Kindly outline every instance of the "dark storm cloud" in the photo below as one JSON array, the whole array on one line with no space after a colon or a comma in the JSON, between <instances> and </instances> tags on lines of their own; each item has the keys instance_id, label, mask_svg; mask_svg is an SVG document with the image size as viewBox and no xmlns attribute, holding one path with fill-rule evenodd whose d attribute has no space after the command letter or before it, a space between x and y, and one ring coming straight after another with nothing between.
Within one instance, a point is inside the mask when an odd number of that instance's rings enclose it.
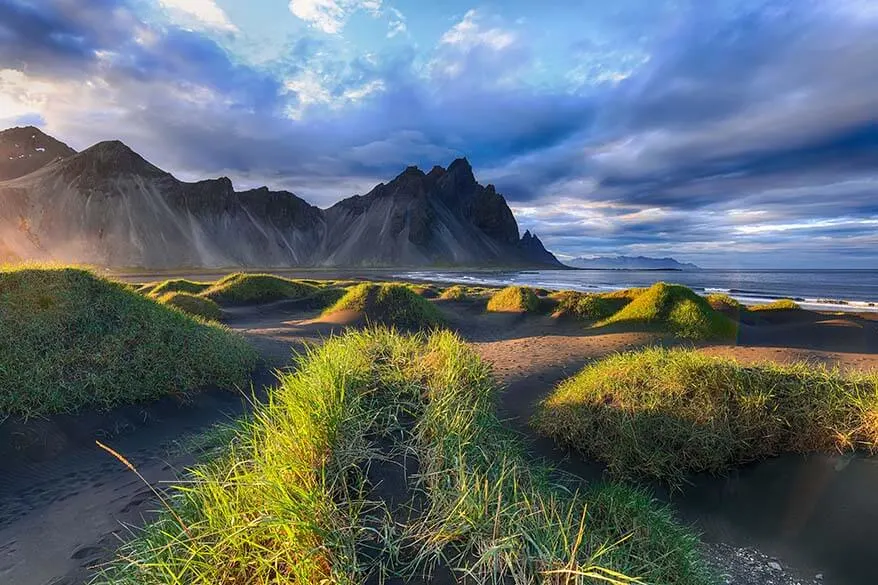
<instances>
[{"instance_id":1,"label":"dark storm cloud","mask_svg":"<svg viewBox=\"0 0 878 585\"><path fill-rule=\"evenodd\" d=\"M873 171L878 163L878 60L878 28L875 21L864 23L834 12L828 4L772 2L757 12L744 14L725 23L696 22L664 50L659 49L648 69L620 86L620 106L608 113L605 123L615 123L616 138L632 140L629 146L620 148L616 156L593 157L594 173L606 188L636 201L697 207L705 202L696 197L675 199L672 189L697 182L739 175L762 178L765 186L800 172L824 174L827 178L842 177L852 172Z\"/></svg>"},{"instance_id":2,"label":"dark storm cloud","mask_svg":"<svg viewBox=\"0 0 878 585\"><path fill-rule=\"evenodd\" d=\"M73 67L84 67L97 61L96 51L119 46L127 43L133 18L124 10L125 6L120 0L58 0L46 2L28 2L21 0L1 0L0 5L0 65L7 67L24 68L40 73L55 72Z\"/></svg>"},{"instance_id":3,"label":"dark storm cloud","mask_svg":"<svg viewBox=\"0 0 878 585\"><path fill-rule=\"evenodd\" d=\"M844 3L766 3L757 10L715 20L705 9L692 14L671 39L654 48L650 63L606 95L592 134L566 150L581 153L580 163L559 168L556 154L506 165L499 171L498 187L509 185L519 202L535 201L548 207L559 196L630 206L664 209L674 219L634 224L619 220L604 208L601 213L615 228L605 231L598 221L585 224L559 211L550 223L546 217L525 224L543 235L550 246L574 254L579 250L648 251L650 246L710 265L710 257L695 244L724 243L709 253L724 255L765 250L768 264L778 251L801 260L803 254L825 261L836 249L842 264L852 249L878 244L878 59L878 19L840 10ZM544 179L521 193L513 180L520 168L527 177ZM878 253L861 251L850 256L861 266L878 261Z\"/></svg>"}]
</instances>

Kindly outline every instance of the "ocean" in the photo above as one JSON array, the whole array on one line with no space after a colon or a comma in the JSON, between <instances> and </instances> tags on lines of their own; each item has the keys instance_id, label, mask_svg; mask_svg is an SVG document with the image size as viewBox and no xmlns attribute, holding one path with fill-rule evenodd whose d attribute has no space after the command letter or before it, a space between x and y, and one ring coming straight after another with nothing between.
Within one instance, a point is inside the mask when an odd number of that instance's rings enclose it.
<instances>
[{"instance_id":1,"label":"ocean","mask_svg":"<svg viewBox=\"0 0 878 585\"><path fill-rule=\"evenodd\" d=\"M766 303L783 298L792 298L805 308L818 310L878 312L878 270L732 270L705 269L694 271L583 270L500 271L496 272L414 271L398 275L399 277L429 281L502 286L513 284L547 288L557 290L567 289L596 292L648 286L659 281L682 284L701 294L724 292L746 304Z\"/></svg>"}]
</instances>

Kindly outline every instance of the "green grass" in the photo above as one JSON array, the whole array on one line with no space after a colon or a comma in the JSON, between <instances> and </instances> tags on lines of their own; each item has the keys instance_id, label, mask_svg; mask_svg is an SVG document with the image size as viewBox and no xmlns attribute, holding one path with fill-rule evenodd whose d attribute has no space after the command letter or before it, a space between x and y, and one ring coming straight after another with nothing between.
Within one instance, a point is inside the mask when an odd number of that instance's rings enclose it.
<instances>
[{"instance_id":1,"label":"green grass","mask_svg":"<svg viewBox=\"0 0 878 585\"><path fill-rule=\"evenodd\" d=\"M766 311L777 311L796 310L800 310L801 306L793 300L787 299L781 299L769 303L749 306L748 310L753 312Z\"/></svg>"},{"instance_id":2,"label":"green grass","mask_svg":"<svg viewBox=\"0 0 878 585\"><path fill-rule=\"evenodd\" d=\"M551 298L557 301L553 316L558 317L570 317L585 321L597 321L609 318L620 309L616 300L605 298L601 295L567 290L553 294Z\"/></svg>"},{"instance_id":3,"label":"green grass","mask_svg":"<svg viewBox=\"0 0 878 585\"><path fill-rule=\"evenodd\" d=\"M0 269L0 415L37 416L89 408L105 409L118 405L157 398L163 395L188 393L206 385L231 386L244 383L256 360L256 353L241 337L218 325L209 325L133 292L121 284L101 278L85 269L24 267Z\"/></svg>"},{"instance_id":4,"label":"green grass","mask_svg":"<svg viewBox=\"0 0 878 585\"><path fill-rule=\"evenodd\" d=\"M678 484L688 472L720 472L737 465L787 452L866 450L874 453L878 447L878 375L847 374L812 364L781 365L770 363L743 365L731 359L708 356L694 350L657 348L613 356L589 366L562 384L542 404L534 422L540 432L608 464L610 469L618 475L656 477Z\"/></svg>"},{"instance_id":5,"label":"green grass","mask_svg":"<svg viewBox=\"0 0 878 585\"><path fill-rule=\"evenodd\" d=\"M714 310L726 313L736 313L746 309L739 301L724 293L711 293L705 296L705 299Z\"/></svg>"},{"instance_id":6,"label":"green grass","mask_svg":"<svg viewBox=\"0 0 878 585\"><path fill-rule=\"evenodd\" d=\"M194 294L183 292L169 292L159 296L155 299L161 304L174 307L181 310L190 315L196 316L209 321L219 321L222 316L222 311L217 303L210 299L198 296Z\"/></svg>"},{"instance_id":7,"label":"green grass","mask_svg":"<svg viewBox=\"0 0 878 585\"><path fill-rule=\"evenodd\" d=\"M390 325L409 330L442 326L444 320L438 310L431 303L414 292L410 287L400 284L381 284L363 283L351 288L334 304L324 311L324 316L343 311L360 312L369 323Z\"/></svg>"},{"instance_id":8,"label":"green grass","mask_svg":"<svg viewBox=\"0 0 878 585\"><path fill-rule=\"evenodd\" d=\"M549 298L558 302L557 310L562 311L559 316L568 315L587 320L608 318L625 307L646 290L645 288L631 288L601 293L586 293L569 290L557 291L549 294ZM585 301L581 300L587 297Z\"/></svg>"},{"instance_id":9,"label":"green grass","mask_svg":"<svg viewBox=\"0 0 878 585\"><path fill-rule=\"evenodd\" d=\"M614 315L598 324L600 326L619 324L642 326L672 333L678 337L690 339L709 339L734 337L736 330L734 322L712 308L705 299L684 286L662 283L657 283L637 296L628 304Z\"/></svg>"},{"instance_id":10,"label":"green grass","mask_svg":"<svg viewBox=\"0 0 878 585\"><path fill-rule=\"evenodd\" d=\"M487 308L488 312L519 312L523 313L536 312L540 309L540 300L531 288L518 286L509 286L494 293L488 301Z\"/></svg>"},{"instance_id":11,"label":"green grass","mask_svg":"<svg viewBox=\"0 0 878 585\"><path fill-rule=\"evenodd\" d=\"M324 310L332 306L347 294L347 289L333 286L324 286L315 294L309 297L303 301L303 308L318 309Z\"/></svg>"},{"instance_id":12,"label":"green grass","mask_svg":"<svg viewBox=\"0 0 878 585\"><path fill-rule=\"evenodd\" d=\"M497 388L488 368L468 346L450 332L407 336L380 329L350 333L309 352L244 426L224 456L198 468L173 499L173 509L122 549L119 561L97 582L116 585L180 585L194 583L328 583L351 584L395 578L401 581L418 580L440 562L473 584L631 582L625 575L642 578L644 583L707 584L711 579L700 562L697 539L644 493L621 485L597 484L580 491L578 482L561 477L529 458L515 435L504 428L493 412ZM375 497L366 471L394 452L417 460L421 472L411 477L408 495L420 494L412 519L393 518L385 500Z\"/></svg>"},{"instance_id":13,"label":"green grass","mask_svg":"<svg viewBox=\"0 0 878 585\"><path fill-rule=\"evenodd\" d=\"M183 279L174 279L161 282L144 285L138 289L138 292L152 296L157 297L173 292L181 292L196 295L206 290L211 287L211 283L206 283Z\"/></svg>"},{"instance_id":14,"label":"green grass","mask_svg":"<svg viewBox=\"0 0 878 585\"><path fill-rule=\"evenodd\" d=\"M200 294L218 303L231 305L264 303L282 300L291 300L304 299L315 295L320 291L320 287L303 282L288 279L268 274L235 273L222 278Z\"/></svg>"},{"instance_id":15,"label":"green grass","mask_svg":"<svg viewBox=\"0 0 878 585\"><path fill-rule=\"evenodd\" d=\"M602 293L599 294L602 298L621 301L626 304L634 300L649 289L640 287L633 288L624 289Z\"/></svg>"}]
</instances>

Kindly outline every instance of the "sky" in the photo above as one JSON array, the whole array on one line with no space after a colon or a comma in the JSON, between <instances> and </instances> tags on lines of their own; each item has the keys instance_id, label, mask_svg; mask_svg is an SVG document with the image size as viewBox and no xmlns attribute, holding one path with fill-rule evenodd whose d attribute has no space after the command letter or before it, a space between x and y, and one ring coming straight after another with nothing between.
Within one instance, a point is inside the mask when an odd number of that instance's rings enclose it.
<instances>
[{"instance_id":1,"label":"sky","mask_svg":"<svg viewBox=\"0 0 878 585\"><path fill-rule=\"evenodd\" d=\"M292 191L321 208L387 180L412 163L428 169L466 155L481 183L492 183L506 196L522 228L534 231L559 258L618 254L668 256L714 268L878 268L878 0L493 0L0 0L0 127L33 124L78 150L106 139L120 139L154 163L186 181L228 175L239 189L263 185Z\"/></svg>"}]
</instances>

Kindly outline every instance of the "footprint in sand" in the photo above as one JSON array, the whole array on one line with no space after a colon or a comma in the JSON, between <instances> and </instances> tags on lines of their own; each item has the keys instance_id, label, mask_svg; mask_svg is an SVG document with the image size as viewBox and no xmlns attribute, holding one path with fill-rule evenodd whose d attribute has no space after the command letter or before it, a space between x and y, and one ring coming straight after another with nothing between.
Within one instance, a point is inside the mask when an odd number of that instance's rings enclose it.
<instances>
[{"instance_id":1,"label":"footprint in sand","mask_svg":"<svg viewBox=\"0 0 878 585\"><path fill-rule=\"evenodd\" d=\"M75 550L72 554L70 558L74 560L88 560L97 558L101 556L102 552L100 548L92 546L84 546Z\"/></svg>"}]
</instances>

